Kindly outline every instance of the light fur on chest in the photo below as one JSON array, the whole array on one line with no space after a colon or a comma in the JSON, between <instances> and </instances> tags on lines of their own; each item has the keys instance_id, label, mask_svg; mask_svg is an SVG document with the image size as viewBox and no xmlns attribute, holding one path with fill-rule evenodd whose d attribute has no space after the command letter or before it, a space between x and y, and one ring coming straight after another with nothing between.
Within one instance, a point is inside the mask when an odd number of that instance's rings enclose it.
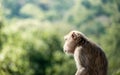
<instances>
[{"instance_id":1,"label":"light fur on chest","mask_svg":"<svg viewBox=\"0 0 120 75\"><path fill-rule=\"evenodd\" d=\"M77 47L75 50L74 55L74 59L76 63L77 68L79 71L82 67L80 61L80 52L82 48L83 47Z\"/></svg>"}]
</instances>

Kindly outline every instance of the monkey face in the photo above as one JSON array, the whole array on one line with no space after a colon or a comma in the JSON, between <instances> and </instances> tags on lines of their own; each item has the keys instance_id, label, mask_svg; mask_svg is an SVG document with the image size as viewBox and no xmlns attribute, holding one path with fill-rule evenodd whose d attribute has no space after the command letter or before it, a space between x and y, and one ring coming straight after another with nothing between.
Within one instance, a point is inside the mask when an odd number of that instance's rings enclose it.
<instances>
[{"instance_id":1,"label":"monkey face","mask_svg":"<svg viewBox=\"0 0 120 75\"><path fill-rule=\"evenodd\" d=\"M74 52L77 46L82 46L85 42L86 39L84 38L86 38L84 34L78 31L71 31L71 32L67 34L64 38L65 42L64 47L64 51L65 53L74 54Z\"/></svg>"},{"instance_id":2,"label":"monkey face","mask_svg":"<svg viewBox=\"0 0 120 75\"><path fill-rule=\"evenodd\" d=\"M77 45L78 41L77 40L79 39L80 35L77 31L71 31L71 32L67 34L64 38L65 42L64 47L64 51L65 53L74 54L74 51Z\"/></svg>"}]
</instances>

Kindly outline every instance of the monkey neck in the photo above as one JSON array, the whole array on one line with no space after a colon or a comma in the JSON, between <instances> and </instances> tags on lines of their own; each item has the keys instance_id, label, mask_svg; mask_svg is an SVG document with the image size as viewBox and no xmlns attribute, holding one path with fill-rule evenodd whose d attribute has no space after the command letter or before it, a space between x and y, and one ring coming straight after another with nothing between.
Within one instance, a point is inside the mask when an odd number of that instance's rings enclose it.
<instances>
[{"instance_id":1,"label":"monkey neck","mask_svg":"<svg viewBox=\"0 0 120 75\"><path fill-rule=\"evenodd\" d=\"M84 43L82 43L78 42L77 45L78 49L80 47L84 47L84 48L89 44L89 40L85 40Z\"/></svg>"},{"instance_id":2,"label":"monkey neck","mask_svg":"<svg viewBox=\"0 0 120 75\"><path fill-rule=\"evenodd\" d=\"M86 42L85 40L85 43L81 45L79 45L75 48L74 53L74 59L76 63L77 68L79 71L82 67L83 69L83 66L81 66L80 56L82 55L80 55L82 50L83 53L83 51L87 51L82 49L89 48L87 47L89 43L88 39Z\"/></svg>"},{"instance_id":3,"label":"monkey neck","mask_svg":"<svg viewBox=\"0 0 120 75\"><path fill-rule=\"evenodd\" d=\"M80 65L80 59L79 61L80 57L80 51L82 47L80 45L78 48L77 46L74 52L74 59L76 63L77 69L79 69L83 66Z\"/></svg>"}]
</instances>

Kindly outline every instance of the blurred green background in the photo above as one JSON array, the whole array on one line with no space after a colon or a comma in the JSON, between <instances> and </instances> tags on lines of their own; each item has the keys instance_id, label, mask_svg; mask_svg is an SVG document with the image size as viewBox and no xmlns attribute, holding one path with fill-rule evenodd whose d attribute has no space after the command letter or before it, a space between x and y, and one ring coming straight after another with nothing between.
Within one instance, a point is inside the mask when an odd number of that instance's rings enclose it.
<instances>
[{"instance_id":1,"label":"blurred green background","mask_svg":"<svg viewBox=\"0 0 120 75\"><path fill-rule=\"evenodd\" d=\"M74 75L76 71L76 68L75 63L73 57L65 55L62 48L64 43L63 36L67 33L72 30L78 30L84 33L88 37L92 40L100 45L103 49L107 56L109 62L109 66L108 75L120 75L120 0L0 0L0 75Z\"/></svg>"}]
</instances>

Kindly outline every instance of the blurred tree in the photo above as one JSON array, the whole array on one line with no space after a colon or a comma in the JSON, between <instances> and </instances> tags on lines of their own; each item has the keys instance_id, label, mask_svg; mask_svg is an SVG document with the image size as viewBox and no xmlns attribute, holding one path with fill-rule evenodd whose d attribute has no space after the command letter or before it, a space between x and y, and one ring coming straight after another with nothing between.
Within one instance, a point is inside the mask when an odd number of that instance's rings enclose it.
<instances>
[{"instance_id":1,"label":"blurred tree","mask_svg":"<svg viewBox=\"0 0 120 75\"><path fill-rule=\"evenodd\" d=\"M45 16L43 15L45 15L43 11L41 9L40 11L40 7L39 9L36 5L28 3L29 4L25 4L25 6L23 6L20 10L20 14L24 16L22 17L28 17L26 18L32 17L33 18L37 18L41 20L43 20ZM33 10L33 11L32 12L32 10Z\"/></svg>"},{"instance_id":2,"label":"blurred tree","mask_svg":"<svg viewBox=\"0 0 120 75\"><path fill-rule=\"evenodd\" d=\"M5 11L7 11L5 12L6 15L5 15L7 18L11 18L15 16L17 17L17 16L20 16L19 11L22 5L21 3L22 2L21 0L18 1L18 0L16 1L16 0L3 0L3 2L2 3L6 10ZM21 2L20 2L21 1Z\"/></svg>"},{"instance_id":3,"label":"blurred tree","mask_svg":"<svg viewBox=\"0 0 120 75\"><path fill-rule=\"evenodd\" d=\"M120 30L120 26L116 24L113 24L110 28L109 30L108 28L107 35L103 36L102 43L101 44L105 50L105 51L107 54L109 62L109 75L120 75L120 69L119 65L120 63L120 59L117 57L120 57L119 51L120 53L119 49L120 49L119 43L120 45L120 38L119 40L120 36L119 34Z\"/></svg>"},{"instance_id":4,"label":"blurred tree","mask_svg":"<svg viewBox=\"0 0 120 75\"><path fill-rule=\"evenodd\" d=\"M3 10L4 10L2 5L2 1L0 1L0 51L2 49L3 45L3 44L5 41L5 37L3 36L3 32L4 22L3 17L4 19L4 15L3 12L4 14Z\"/></svg>"},{"instance_id":5,"label":"blurred tree","mask_svg":"<svg viewBox=\"0 0 120 75\"><path fill-rule=\"evenodd\" d=\"M120 30L120 17L119 13L120 13L119 9L120 7L119 8L120 1L116 0L117 1L111 0L109 2L108 0L106 7L104 7L108 9L106 10L112 14L110 16L111 20L111 24L108 28L107 26L106 33L108 33L104 36L103 36L102 40L102 44L101 44L105 50L107 54L109 62L109 75L120 75L120 69L119 65L120 63L120 59L117 57L120 57L119 53L120 51L119 52L120 46L119 47L120 42L120 38L119 40L120 36L119 34ZM111 9L112 7L112 11Z\"/></svg>"},{"instance_id":6,"label":"blurred tree","mask_svg":"<svg viewBox=\"0 0 120 75\"><path fill-rule=\"evenodd\" d=\"M44 24L44 26L39 26L40 22L35 20L34 21L26 20L20 22L20 19L19 21L11 25L7 26L4 27L4 32L6 35L8 39L6 42L6 44L4 44L2 50L0 54L1 59L0 64L1 64L0 69L0 73L3 75L3 74L8 75L29 75L57 75L55 74L59 75L64 74L62 75L70 74L74 74L75 66L73 60L72 62L70 58L65 58L64 53L62 53L61 38L61 34L57 33L55 33L56 29L58 32L62 32L58 30L60 30L66 27L60 28L55 28L58 26L51 27L53 26L48 25L48 26ZM72 65L74 66L71 66L71 72L69 72L69 70L68 66L69 66ZM63 63L66 62L69 60L70 60L70 62L65 64ZM46 29L46 27L49 27L49 29ZM55 30L51 29L54 28Z\"/></svg>"}]
</instances>

